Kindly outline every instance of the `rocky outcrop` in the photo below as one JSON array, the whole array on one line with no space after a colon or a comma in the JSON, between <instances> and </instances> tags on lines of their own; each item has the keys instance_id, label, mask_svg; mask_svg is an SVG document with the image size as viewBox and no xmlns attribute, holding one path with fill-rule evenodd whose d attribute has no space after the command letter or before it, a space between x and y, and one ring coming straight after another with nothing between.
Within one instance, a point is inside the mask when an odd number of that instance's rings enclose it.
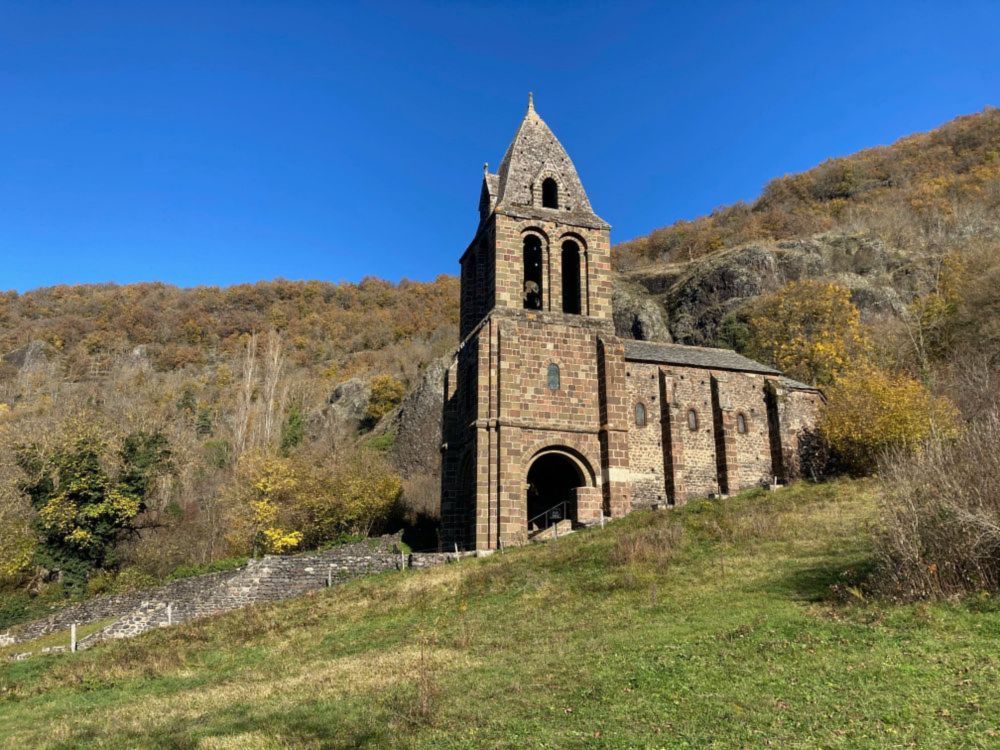
<instances>
[{"instance_id":1,"label":"rocky outcrop","mask_svg":"<svg viewBox=\"0 0 1000 750\"><path fill-rule=\"evenodd\" d=\"M311 438L315 440L326 434L336 444L343 440L349 441L354 439L360 432L369 427L366 415L371 392L370 383L358 378L352 378L337 385L330 396L327 405L321 410L310 415L308 422L308 430Z\"/></svg>"},{"instance_id":2,"label":"rocky outcrop","mask_svg":"<svg viewBox=\"0 0 1000 750\"><path fill-rule=\"evenodd\" d=\"M666 314L661 305L646 294L636 284L621 280L616 280L612 298L613 308L613 317L616 333L621 337L647 341L672 342L667 322Z\"/></svg>"},{"instance_id":3,"label":"rocky outcrop","mask_svg":"<svg viewBox=\"0 0 1000 750\"><path fill-rule=\"evenodd\" d=\"M443 408L444 382L449 360L443 358L432 362L425 368L421 380L406 395L400 405L386 416L373 431L374 435L389 434L394 437L389 454L395 468L405 475L420 474L436 475L440 469L441 424Z\"/></svg>"},{"instance_id":4,"label":"rocky outcrop","mask_svg":"<svg viewBox=\"0 0 1000 750\"><path fill-rule=\"evenodd\" d=\"M26 345L12 351L3 356L3 362L10 367L14 368L22 375L42 370L49 366L56 358L57 352L53 346L44 341L38 340L33 340Z\"/></svg>"},{"instance_id":5,"label":"rocky outcrop","mask_svg":"<svg viewBox=\"0 0 1000 750\"><path fill-rule=\"evenodd\" d=\"M670 334L676 342L697 345L719 344L721 330L727 317L754 298L772 291L789 281L808 279L828 280L848 288L864 319L901 312L908 298L932 283L933 258L926 255L909 254L889 247L880 239L872 235L822 234L810 238L772 243L755 243L713 254L682 267L672 264L664 266L660 274L654 267L627 274L627 279L644 290L666 308Z\"/></svg>"}]
</instances>

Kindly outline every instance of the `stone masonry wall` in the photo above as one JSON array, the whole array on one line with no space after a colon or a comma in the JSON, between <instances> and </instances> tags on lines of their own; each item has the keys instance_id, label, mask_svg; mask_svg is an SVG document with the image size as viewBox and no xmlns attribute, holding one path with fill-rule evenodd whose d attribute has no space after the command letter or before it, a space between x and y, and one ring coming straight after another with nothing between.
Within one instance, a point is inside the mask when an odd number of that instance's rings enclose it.
<instances>
[{"instance_id":1,"label":"stone masonry wall","mask_svg":"<svg viewBox=\"0 0 1000 750\"><path fill-rule=\"evenodd\" d=\"M649 507L655 504L665 504L674 500L667 495L664 459L664 425L661 421L662 407L660 389L660 367L654 364L626 362L626 377L629 406L629 430L628 435L630 476L632 484L633 507ZM635 419L636 405L640 403L646 408L646 426L638 426Z\"/></svg>"},{"instance_id":2,"label":"stone masonry wall","mask_svg":"<svg viewBox=\"0 0 1000 750\"><path fill-rule=\"evenodd\" d=\"M119 618L143 606L144 602L151 598L159 600L181 600L206 596L226 580L236 575L239 571L224 571L178 580L158 588L97 597L65 607L44 618L16 626L6 633L0 635L0 646L31 640L50 633L68 629L73 623L85 624L114 617Z\"/></svg>"},{"instance_id":3,"label":"stone masonry wall","mask_svg":"<svg viewBox=\"0 0 1000 750\"><path fill-rule=\"evenodd\" d=\"M335 584L366 575L409 567L427 567L451 559L448 555L427 556L413 555L405 557L395 550L400 540L398 534L335 547L321 552L294 556L268 556L252 560L237 570L203 575L177 581L162 587L109 597L101 597L67 607L48 617L19 627L5 635L2 645L31 640L47 633L67 629L72 623L85 624L113 617L118 618L106 627L80 641L79 648L86 648L108 638L130 637L151 628L179 623L259 603L280 600L325 587L328 581Z\"/></svg>"},{"instance_id":4,"label":"stone masonry wall","mask_svg":"<svg viewBox=\"0 0 1000 750\"><path fill-rule=\"evenodd\" d=\"M782 440L783 461L786 478L796 478L800 475L799 454L802 447L801 443L808 430L814 429L824 400L820 393L813 391L779 388L777 394Z\"/></svg>"},{"instance_id":5,"label":"stone masonry wall","mask_svg":"<svg viewBox=\"0 0 1000 750\"><path fill-rule=\"evenodd\" d=\"M751 373L715 372L713 377L717 378L727 446L727 467L729 491L733 492L763 483L770 483L773 474L765 396L765 376ZM738 415L744 416L747 432L741 434L738 429Z\"/></svg>"},{"instance_id":6,"label":"stone masonry wall","mask_svg":"<svg viewBox=\"0 0 1000 750\"><path fill-rule=\"evenodd\" d=\"M672 445L682 450L676 452L675 474L679 488L678 502L718 492L717 472L711 394L711 374L708 370L684 367L670 367L672 389L668 396L670 403L669 411L676 439ZM688 415L692 409L697 416L697 427L694 431L689 428Z\"/></svg>"},{"instance_id":7,"label":"stone masonry wall","mask_svg":"<svg viewBox=\"0 0 1000 750\"><path fill-rule=\"evenodd\" d=\"M774 473L766 401L767 379L759 374L661 365L630 360L626 365L627 390L629 402L629 460L633 507L646 507L667 502L683 503L687 499L719 491L718 476L721 462L729 493L770 481ZM794 440L794 435L815 419L812 403L803 393L792 392L785 397L781 435L784 441ZM647 424L639 427L635 421L635 408L638 403L645 405ZM694 408L698 417L698 430L690 431L687 412ZM712 384L717 390L718 415L713 411ZM739 432L740 415L745 419L746 432ZM724 451L724 461L719 461L718 451ZM716 435L717 423L722 435Z\"/></svg>"}]
</instances>

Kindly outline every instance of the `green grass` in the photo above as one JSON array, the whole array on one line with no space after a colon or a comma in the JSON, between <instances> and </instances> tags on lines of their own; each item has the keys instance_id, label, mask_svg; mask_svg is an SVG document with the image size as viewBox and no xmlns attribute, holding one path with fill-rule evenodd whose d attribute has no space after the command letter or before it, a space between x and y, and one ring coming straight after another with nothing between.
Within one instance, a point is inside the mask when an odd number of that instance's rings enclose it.
<instances>
[{"instance_id":1,"label":"green grass","mask_svg":"<svg viewBox=\"0 0 1000 750\"><path fill-rule=\"evenodd\" d=\"M582 532L555 542L429 570L385 574L281 604L255 608L58 658L33 660L0 666L0 745L21 748L398 748L991 748L1000 746L1000 610L984 598L973 603L890 605L857 600L838 604L829 591L862 575L870 555L866 541L875 503L870 483L844 481L821 486L799 485L777 493L753 492L720 503L696 502L678 511L635 514L602 530Z\"/></svg>"}]
</instances>

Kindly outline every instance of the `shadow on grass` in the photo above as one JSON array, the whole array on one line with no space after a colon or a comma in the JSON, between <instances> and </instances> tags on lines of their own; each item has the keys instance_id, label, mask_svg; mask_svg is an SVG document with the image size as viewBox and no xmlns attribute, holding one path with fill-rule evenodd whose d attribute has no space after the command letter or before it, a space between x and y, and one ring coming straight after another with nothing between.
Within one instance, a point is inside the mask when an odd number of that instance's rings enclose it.
<instances>
[{"instance_id":1,"label":"shadow on grass","mask_svg":"<svg viewBox=\"0 0 1000 750\"><path fill-rule=\"evenodd\" d=\"M875 571L874 561L870 557L856 556L852 558L829 556L811 565L803 565L787 570L766 584L767 588L788 592L794 599L815 603L842 603L863 598L861 594Z\"/></svg>"},{"instance_id":2,"label":"shadow on grass","mask_svg":"<svg viewBox=\"0 0 1000 750\"><path fill-rule=\"evenodd\" d=\"M387 717L342 710L339 706L324 701L317 703L298 703L290 712L272 711L264 712L258 707L245 704L236 704L196 718L177 719L152 731L125 731L120 727L114 729L111 737L93 729L85 729L65 741L51 746L62 750L92 746L119 748L148 748L178 750L196 750L209 745L222 748L253 747L297 747L341 749L354 748L382 748L392 744L393 738Z\"/></svg>"}]
</instances>

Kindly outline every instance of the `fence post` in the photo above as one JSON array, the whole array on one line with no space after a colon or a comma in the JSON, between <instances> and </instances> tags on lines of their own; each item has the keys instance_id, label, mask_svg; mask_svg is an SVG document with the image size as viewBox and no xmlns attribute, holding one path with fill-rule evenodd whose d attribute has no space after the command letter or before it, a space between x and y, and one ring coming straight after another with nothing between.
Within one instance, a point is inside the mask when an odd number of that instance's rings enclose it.
<instances>
[{"instance_id":1,"label":"fence post","mask_svg":"<svg viewBox=\"0 0 1000 750\"><path fill-rule=\"evenodd\" d=\"M71 624L70 644L70 648L71 652L77 652L77 626L76 622Z\"/></svg>"},{"instance_id":2,"label":"fence post","mask_svg":"<svg viewBox=\"0 0 1000 750\"><path fill-rule=\"evenodd\" d=\"M400 554L400 570L405 570L407 566L406 565L405 554L401 549Z\"/></svg>"},{"instance_id":3,"label":"fence post","mask_svg":"<svg viewBox=\"0 0 1000 750\"><path fill-rule=\"evenodd\" d=\"M327 587L332 587L332 574L333 566L331 563L328 567L327 582Z\"/></svg>"},{"instance_id":4,"label":"fence post","mask_svg":"<svg viewBox=\"0 0 1000 750\"><path fill-rule=\"evenodd\" d=\"M168 626L172 626L173 622L172 621L172 603L168 602L167 607L167 622Z\"/></svg>"}]
</instances>

